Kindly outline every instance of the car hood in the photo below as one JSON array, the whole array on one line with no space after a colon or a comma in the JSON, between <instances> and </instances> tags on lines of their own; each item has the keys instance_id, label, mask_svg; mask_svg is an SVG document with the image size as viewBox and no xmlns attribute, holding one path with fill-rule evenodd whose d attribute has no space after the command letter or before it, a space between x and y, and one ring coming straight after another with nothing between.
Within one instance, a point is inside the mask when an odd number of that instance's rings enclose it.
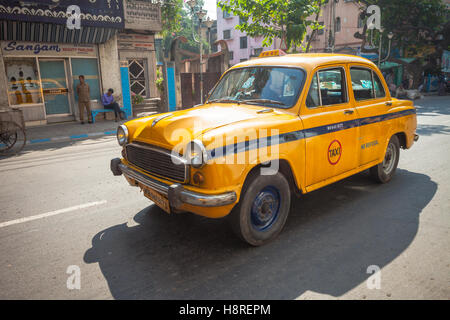
<instances>
[{"instance_id":1,"label":"car hood","mask_svg":"<svg viewBox=\"0 0 450 320\"><path fill-rule=\"evenodd\" d=\"M134 120L141 124L134 129L133 140L159 146L168 149L172 149L175 145L184 144L194 139L198 139L202 135L211 130L226 126L238 122L267 117L274 112L262 113L257 112L269 108L265 107L251 105L223 104L208 104L202 106L189 109L155 115L155 116ZM133 121L129 123L132 125Z\"/></svg>"}]
</instances>

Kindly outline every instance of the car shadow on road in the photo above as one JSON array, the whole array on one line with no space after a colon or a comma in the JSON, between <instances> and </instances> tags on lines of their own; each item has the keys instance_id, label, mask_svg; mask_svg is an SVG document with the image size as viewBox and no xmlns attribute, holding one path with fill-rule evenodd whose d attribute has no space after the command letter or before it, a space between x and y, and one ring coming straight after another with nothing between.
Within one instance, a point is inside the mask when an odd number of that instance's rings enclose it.
<instances>
[{"instance_id":1,"label":"car shadow on road","mask_svg":"<svg viewBox=\"0 0 450 320\"><path fill-rule=\"evenodd\" d=\"M417 126L416 133L420 135L427 136L429 136L435 134L442 134L446 135L450 134L450 126L440 125L419 124L418 124Z\"/></svg>"},{"instance_id":2,"label":"car shadow on road","mask_svg":"<svg viewBox=\"0 0 450 320\"><path fill-rule=\"evenodd\" d=\"M371 275L366 272L369 266L376 265L382 268L394 260L411 244L417 233L420 214L436 193L437 185L426 175L398 169L395 177L388 185L373 184L365 172L306 195L295 201L284 230L276 240L262 247L250 247L238 240L230 230L225 219L207 219L191 214L167 215L153 205L134 215L136 226L130 226L126 223L114 226L99 232L92 238L92 247L86 251L84 258L85 263L98 263L113 297L117 299L294 299L307 290L339 297L363 282Z\"/></svg>"},{"instance_id":3,"label":"car shadow on road","mask_svg":"<svg viewBox=\"0 0 450 320\"><path fill-rule=\"evenodd\" d=\"M428 99L423 99L415 101L414 102L418 115L423 116L433 116L446 115L450 115L450 96L430 96L426 98Z\"/></svg>"}]
</instances>

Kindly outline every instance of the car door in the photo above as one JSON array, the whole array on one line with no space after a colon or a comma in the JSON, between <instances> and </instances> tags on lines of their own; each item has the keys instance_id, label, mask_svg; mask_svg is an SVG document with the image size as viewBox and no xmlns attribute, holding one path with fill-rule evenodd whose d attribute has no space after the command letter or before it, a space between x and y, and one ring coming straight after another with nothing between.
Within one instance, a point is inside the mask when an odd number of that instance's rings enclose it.
<instances>
[{"instance_id":1,"label":"car door","mask_svg":"<svg viewBox=\"0 0 450 320\"><path fill-rule=\"evenodd\" d=\"M358 167L358 149L357 145L358 137L357 114L349 98L347 76L348 70L345 64L338 65L323 67L315 70L309 84L307 97L301 108L301 117L304 128L306 151L305 186L311 190L320 187L320 183Z\"/></svg>"},{"instance_id":2,"label":"car door","mask_svg":"<svg viewBox=\"0 0 450 320\"><path fill-rule=\"evenodd\" d=\"M379 160L380 156L384 154L383 143L380 138L385 136L383 128L382 116L387 113L389 108L392 104L388 89L382 81L380 75L373 69L368 66L360 65L350 65L350 77L352 90L350 90L351 97L359 117L359 123L360 127L359 134L359 165L362 166L371 162L375 162Z\"/></svg>"}]
</instances>

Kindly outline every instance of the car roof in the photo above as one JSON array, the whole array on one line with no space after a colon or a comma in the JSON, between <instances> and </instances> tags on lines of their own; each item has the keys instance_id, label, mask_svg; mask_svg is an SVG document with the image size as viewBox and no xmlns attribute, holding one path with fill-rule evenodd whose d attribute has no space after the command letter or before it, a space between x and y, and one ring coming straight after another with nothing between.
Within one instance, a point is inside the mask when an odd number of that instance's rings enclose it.
<instances>
[{"instance_id":1,"label":"car roof","mask_svg":"<svg viewBox=\"0 0 450 320\"><path fill-rule=\"evenodd\" d=\"M281 56L260 58L257 58L236 64L232 68L267 65L280 66L300 66L308 71L312 70L318 66L320 66L337 63L358 63L376 67L374 63L365 58L353 55L324 53L302 53L300 54L289 54Z\"/></svg>"}]
</instances>

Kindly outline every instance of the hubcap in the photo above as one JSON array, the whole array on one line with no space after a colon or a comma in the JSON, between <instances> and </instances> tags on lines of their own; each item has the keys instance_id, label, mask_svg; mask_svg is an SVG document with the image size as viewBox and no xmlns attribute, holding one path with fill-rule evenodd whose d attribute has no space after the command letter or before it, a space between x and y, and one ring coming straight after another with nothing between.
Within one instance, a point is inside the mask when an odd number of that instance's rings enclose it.
<instances>
[{"instance_id":1,"label":"hubcap","mask_svg":"<svg viewBox=\"0 0 450 320\"><path fill-rule=\"evenodd\" d=\"M251 220L252 226L256 229L260 231L265 230L271 227L276 220L278 216L280 204L280 196L278 190L272 186L268 186L261 190L254 200L251 210Z\"/></svg>"},{"instance_id":2,"label":"hubcap","mask_svg":"<svg viewBox=\"0 0 450 320\"><path fill-rule=\"evenodd\" d=\"M396 158L396 150L393 144L391 142L388 146L385 157L383 163L383 170L385 174L390 174L394 167Z\"/></svg>"}]
</instances>

